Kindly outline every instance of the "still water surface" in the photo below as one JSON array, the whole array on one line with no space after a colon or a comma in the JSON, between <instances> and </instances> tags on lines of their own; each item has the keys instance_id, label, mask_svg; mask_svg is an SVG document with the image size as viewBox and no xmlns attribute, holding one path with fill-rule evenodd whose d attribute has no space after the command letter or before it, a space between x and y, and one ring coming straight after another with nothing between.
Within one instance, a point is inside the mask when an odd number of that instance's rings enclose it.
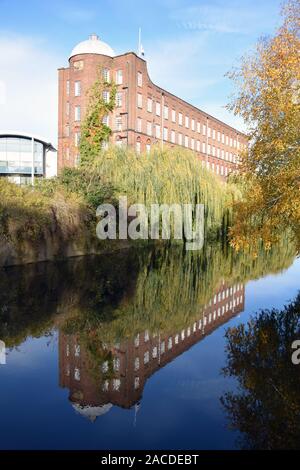
<instances>
[{"instance_id":1,"label":"still water surface","mask_svg":"<svg viewBox=\"0 0 300 470\"><path fill-rule=\"evenodd\" d=\"M274 251L254 258L250 255L237 255L219 246L207 247L202 254L186 253L181 248L136 250L98 257L90 257L57 263L46 263L2 270L0 284L0 337L6 344L6 365L0 365L0 449L234 449L239 447L241 434L238 429L232 430L221 399L228 392L237 390L237 379L223 376L222 369L226 363L226 347L225 330L248 321L251 314L266 308L281 308L296 297L300 284L300 263L289 246L283 244Z\"/></svg>"}]
</instances>

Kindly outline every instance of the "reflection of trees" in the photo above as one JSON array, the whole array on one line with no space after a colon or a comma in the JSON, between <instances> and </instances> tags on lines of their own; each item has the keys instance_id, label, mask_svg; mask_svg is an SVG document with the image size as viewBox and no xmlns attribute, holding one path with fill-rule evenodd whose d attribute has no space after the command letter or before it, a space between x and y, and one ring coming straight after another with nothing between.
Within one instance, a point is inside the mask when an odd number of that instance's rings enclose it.
<instances>
[{"instance_id":1,"label":"reflection of trees","mask_svg":"<svg viewBox=\"0 0 300 470\"><path fill-rule=\"evenodd\" d=\"M266 310L259 313L247 324L228 329L226 334L227 342L227 364L224 370L224 375L236 377L239 385L238 392L229 392L220 399L228 414L231 426L242 433L241 443L242 448L259 449L300 449L300 381L299 366L293 365L291 358L292 352L291 345L294 340L300 338L300 293L295 300L281 311L273 310Z\"/></svg>"},{"instance_id":2,"label":"reflection of trees","mask_svg":"<svg viewBox=\"0 0 300 470\"><path fill-rule=\"evenodd\" d=\"M59 263L46 263L3 271L0 277L0 336L8 346L18 345L30 335L39 336L57 326L62 326L66 333L80 333L89 344L91 350L100 354L100 342L114 342L131 337L145 329L167 333L186 327L190 322L199 318L199 313L211 298L223 280L228 284L243 283L271 272L277 272L289 266L294 258L294 247L284 239L268 252L261 250L255 258L250 252L237 253L218 243L212 243L199 252L186 252L181 246L169 248L164 246L131 250L103 256L88 257Z\"/></svg>"}]
</instances>

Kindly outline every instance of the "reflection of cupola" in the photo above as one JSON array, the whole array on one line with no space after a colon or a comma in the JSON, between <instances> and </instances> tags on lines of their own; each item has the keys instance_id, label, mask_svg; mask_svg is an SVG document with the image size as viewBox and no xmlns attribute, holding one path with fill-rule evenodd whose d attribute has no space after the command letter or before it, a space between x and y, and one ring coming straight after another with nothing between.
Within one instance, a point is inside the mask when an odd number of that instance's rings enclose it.
<instances>
[{"instance_id":1,"label":"reflection of cupola","mask_svg":"<svg viewBox=\"0 0 300 470\"><path fill-rule=\"evenodd\" d=\"M110 403L101 406L95 407L97 406L93 406L85 405L87 406L82 406L76 403L72 404L72 405L75 411L84 417L88 419L93 422L97 419L97 417L101 416L105 414L110 410L113 405Z\"/></svg>"},{"instance_id":2,"label":"reflection of cupola","mask_svg":"<svg viewBox=\"0 0 300 470\"><path fill-rule=\"evenodd\" d=\"M74 47L69 57L70 60L74 55L88 54L98 54L113 57L115 56L115 53L111 47L106 43L100 40L96 34L89 35L89 39L81 42Z\"/></svg>"}]
</instances>

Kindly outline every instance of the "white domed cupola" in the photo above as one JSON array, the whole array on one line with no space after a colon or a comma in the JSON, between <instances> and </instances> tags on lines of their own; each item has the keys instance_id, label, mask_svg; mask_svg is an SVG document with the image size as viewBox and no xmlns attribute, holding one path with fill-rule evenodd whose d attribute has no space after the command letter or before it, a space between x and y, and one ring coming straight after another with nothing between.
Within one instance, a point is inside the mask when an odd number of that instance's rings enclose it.
<instances>
[{"instance_id":1,"label":"white domed cupola","mask_svg":"<svg viewBox=\"0 0 300 470\"><path fill-rule=\"evenodd\" d=\"M111 47L106 43L100 40L96 34L89 35L89 39L81 42L74 47L69 57L69 61L74 55L87 54L96 54L105 55L110 57L114 57L115 53Z\"/></svg>"}]
</instances>

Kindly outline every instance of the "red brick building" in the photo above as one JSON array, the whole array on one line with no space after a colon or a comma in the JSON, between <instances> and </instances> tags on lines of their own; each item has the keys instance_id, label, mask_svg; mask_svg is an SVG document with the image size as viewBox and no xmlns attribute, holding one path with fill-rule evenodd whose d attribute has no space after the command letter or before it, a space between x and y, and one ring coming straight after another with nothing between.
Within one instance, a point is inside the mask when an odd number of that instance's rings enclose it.
<instances>
[{"instance_id":1,"label":"red brick building","mask_svg":"<svg viewBox=\"0 0 300 470\"><path fill-rule=\"evenodd\" d=\"M96 35L92 35L89 39L78 44L73 50L69 59L69 67L59 69L59 109L58 132L58 169L67 166L75 166L80 158L78 147L81 122L86 112L88 101L87 92L96 80L100 69L108 81L113 80L117 85L116 107L110 115L105 117L105 122L112 130L111 142L116 145L126 145L133 146L137 152L149 151L154 144L174 146L178 145L192 150L202 160L203 164L220 176L226 177L230 172L237 169L240 153L248 143L244 134L154 84L149 77L146 60L133 52L116 56L110 46L100 40Z\"/></svg>"},{"instance_id":2,"label":"red brick building","mask_svg":"<svg viewBox=\"0 0 300 470\"><path fill-rule=\"evenodd\" d=\"M223 282L213 297L196 319L179 331L174 331L167 334L151 334L147 331L142 332L132 339L127 339L115 345L101 345L110 353L111 361L105 360L98 364L92 364L90 357L80 342L80 336L75 334L69 335L59 332L59 364L60 386L69 389L69 399L77 412L92 420L105 413L114 405L126 408L130 408L141 400L146 382L154 373L214 331L218 327L224 324L244 310L245 294L245 288L241 282L229 287ZM99 375L96 380L94 373L95 369L99 371Z\"/></svg>"}]
</instances>

